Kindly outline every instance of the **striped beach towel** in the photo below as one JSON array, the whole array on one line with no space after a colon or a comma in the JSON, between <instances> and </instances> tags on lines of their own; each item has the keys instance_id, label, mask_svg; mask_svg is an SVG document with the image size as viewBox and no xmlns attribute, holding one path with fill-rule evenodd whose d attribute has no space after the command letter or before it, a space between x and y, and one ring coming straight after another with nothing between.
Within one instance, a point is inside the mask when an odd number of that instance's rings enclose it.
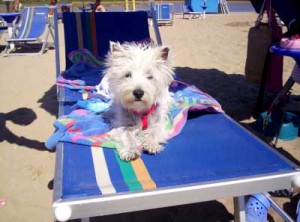
<instances>
[{"instance_id":1,"label":"striped beach towel","mask_svg":"<svg viewBox=\"0 0 300 222\"><path fill-rule=\"evenodd\" d=\"M46 147L50 149L54 148L58 141L75 143L89 146L107 148L115 148L119 145L115 141L111 140L109 134L110 125L107 119L103 118L99 113L83 109L76 109L68 115L65 115L61 117L54 123L55 131L51 137L46 141ZM189 111L198 111L202 110L209 112L223 112L219 103L212 97L198 89L194 86L190 86L178 81L178 85L172 89L174 97L174 102L169 111L169 117L166 123L166 129L168 130L169 138L171 138L179 134L186 123Z\"/></svg>"}]
</instances>

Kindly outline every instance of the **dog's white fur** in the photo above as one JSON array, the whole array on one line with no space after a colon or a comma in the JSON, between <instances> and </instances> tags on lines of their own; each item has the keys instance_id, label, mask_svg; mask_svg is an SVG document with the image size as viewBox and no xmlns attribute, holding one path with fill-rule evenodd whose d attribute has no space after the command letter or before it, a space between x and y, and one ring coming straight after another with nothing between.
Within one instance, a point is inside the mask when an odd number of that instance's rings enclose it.
<instances>
[{"instance_id":1,"label":"dog's white fur","mask_svg":"<svg viewBox=\"0 0 300 222\"><path fill-rule=\"evenodd\" d=\"M123 44L111 42L111 49L106 58L106 69L104 73L104 77L107 81L112 97L112 105L109 117L111 121L112 129L110 133L111 138L115 140L119 143L117 149L122 160L129 161L138 157L141 153L143 149L150 153L156 154L163 150L163 145L167 140L167 134L165 128L165 121L169 107L172 103L172 96L168 89L174 77L174 73L172 64L168 58L169 48L165 46L155 46L131 44L127 43ZM155 108L148 116L147 128L142 130L142 123L141 116L149 110L154 104Z\"/></svg>"}]
</instances>

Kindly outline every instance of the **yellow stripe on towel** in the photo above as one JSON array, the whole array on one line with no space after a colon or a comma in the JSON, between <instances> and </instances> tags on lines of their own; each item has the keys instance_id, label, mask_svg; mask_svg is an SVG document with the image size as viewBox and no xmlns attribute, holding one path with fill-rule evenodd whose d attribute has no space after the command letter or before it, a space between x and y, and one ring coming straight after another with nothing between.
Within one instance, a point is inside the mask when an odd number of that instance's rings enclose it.
<instances>
[{"instance_id":1,"label":"yellow stripe on towel","mask_svg":"<svg viewBox=\"0 0 300 222\"><path fill-rule=\"evenodd\" d=\"M137 178L141 185L142 185L143 189L154 189L156 188L156 184L155 183L152 179L144 163L141 158L138 158L138 159L131 161L131 163Z\"/></svg>"}]
</instances>

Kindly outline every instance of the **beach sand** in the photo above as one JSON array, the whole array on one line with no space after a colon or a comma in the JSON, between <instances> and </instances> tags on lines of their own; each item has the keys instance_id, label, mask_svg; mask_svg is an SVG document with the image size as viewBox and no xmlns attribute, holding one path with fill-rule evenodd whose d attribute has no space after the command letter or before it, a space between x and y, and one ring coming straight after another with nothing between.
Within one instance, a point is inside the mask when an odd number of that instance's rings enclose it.
<instances>
[{"instance_id":1,"label":"beach sand","mask_svg":"<svg viewBox=\"0 0 300 222\"><path fill-rule=\"evenodd\" d=\"M55 164L55 153L46 151L44 147L44 141L54 132L53 123L57 117L57 108L55 82L55 50L50 50L41 56L0 57L1 74L0 79L1 122L0 165L0 200L6 200L5 204L0 207L0 222L14 221L46 222L54 220L51 209L53 180ZM163 42L171 47L177 74L185 81L192 83L218 100L227 114L247 128L251 129L251 125L254 121L251 116L258 92L259 86L245 81L244 71L246 56L248 30L253 25L257 15L254 13L232 13L228 15L208 15L205 20L192 19L191 21L176 15L173 26L161 26L160 29ZM223 199L196 204L108 217L104 217L103 221L214 221L233 221L233 208L231 199L225 197ZM300 160L300 139L290 141L278 141L277 147L296 160ZM286 209L291 215L295 217L295 198L291 202L289 198L276 198L277 202ZM294 60L284 57L284 80L288 79L294 64ZM271 209L269 220L278 222L283 221ZM292 94L299 95L300 91L299 85L294 85ZM2 51L6 34L2 34L0 41ZM61 55L61 68L64 69L64 59ZM62 37L62 24L59 24L60 37ZM62 38L59 44L63 46ZM265 138L269 143L271 138ZM91 221L98 221L98 217ZM59 53L63 55L63 49Z\"/></svg>"}]
</instances>

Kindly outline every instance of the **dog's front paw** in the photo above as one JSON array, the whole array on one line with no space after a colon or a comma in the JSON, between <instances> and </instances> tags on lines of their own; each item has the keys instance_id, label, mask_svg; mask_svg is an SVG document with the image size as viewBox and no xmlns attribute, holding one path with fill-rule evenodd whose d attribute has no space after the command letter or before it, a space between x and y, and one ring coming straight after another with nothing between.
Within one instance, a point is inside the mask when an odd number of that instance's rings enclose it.
<instances>
[{"instance_id":1,"label":"dog's front paw","mask_svg":"<svg viewBox=\"0 0 300 222\"><path fill-rule=\"evenodd\" d=\"M121 160L128 161L129 161L133 160L137 158L141 155L141 151L137 149L120 149L119 151L118 149L119 155Z\"/></svg>"},{"instance_id":2,"label":"dog's front paw","mask_svg":"<svg viewBox=\"0 0 300 222\"><path fill-rule=\"evenodd\" d=\"M152 154L157 154L163 151L164 147L164 146L155 141L151 140L147 140L147 139L142 142L142 147L143 145L144 150Z\"/></svg>"}]
</instances>

